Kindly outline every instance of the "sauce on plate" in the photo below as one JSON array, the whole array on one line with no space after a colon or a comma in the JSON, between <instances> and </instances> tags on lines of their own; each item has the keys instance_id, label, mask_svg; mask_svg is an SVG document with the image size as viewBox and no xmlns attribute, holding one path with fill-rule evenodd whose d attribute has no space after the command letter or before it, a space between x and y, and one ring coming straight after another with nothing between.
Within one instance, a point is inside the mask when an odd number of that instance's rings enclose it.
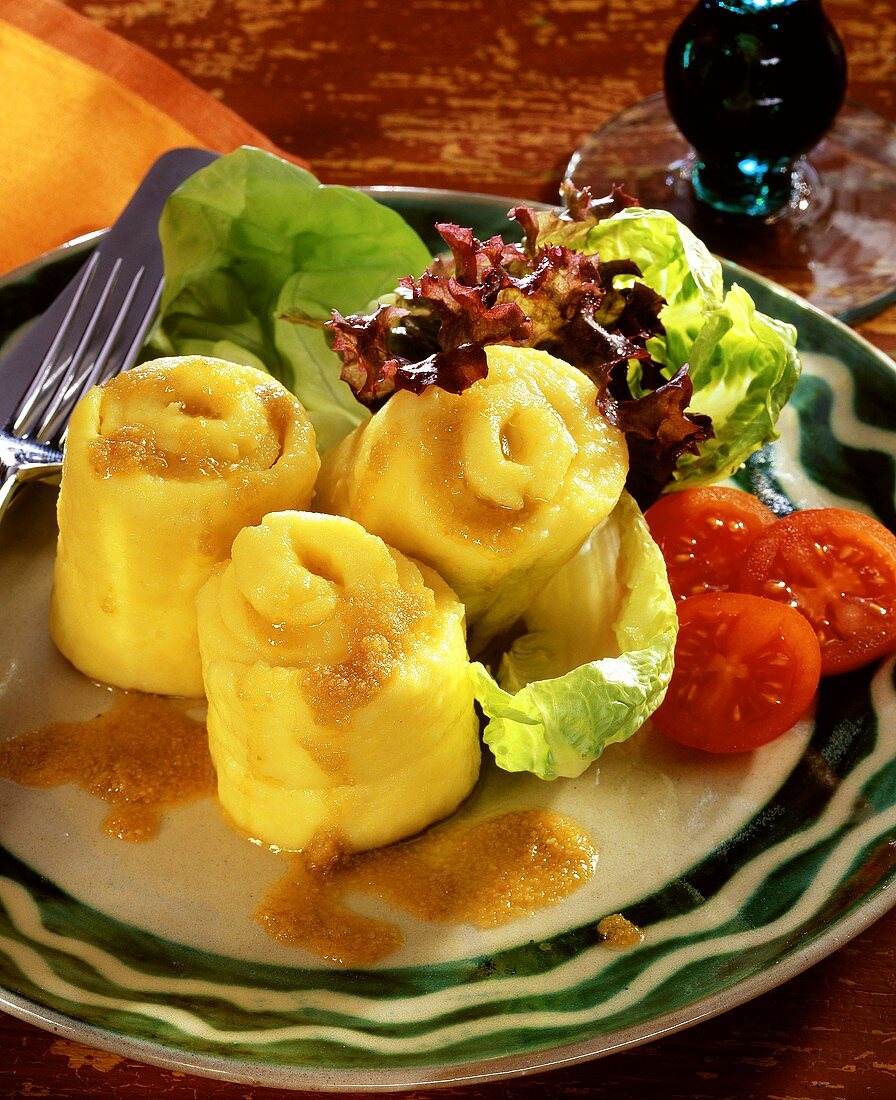
<instances>
[{"instance_id":1,"label":"sauce on plate","mask_svg":"<svg viewBox=\"0 0 896 1100\"><path fill-rule=\"evenodd\" d=\"M0 775L25 786L44 788L72 783L110 804L102 829L109 836L128 841L147 841L157 834L165 808L214 793L215 780L204 724L189 717L184 710L186 704L151 695L119 693L111 710L87 721L53 722L0 744Z\"/></svg>"},{"instance_id":2,"label":"sauce on plate","mask_svg":"<svg viewBox=\"0 0 896 1100\"><path fill-rule=\"evenodd\" d=\"M398 949L404 941L399 927L351 908L346 901L348 895L368 895L429 923L467 923L482 928L498 926L559 902L588 881L594 872L598 856L590 838L575 821L545 810L528 809L472 822L452 821L411 840L367 852L349 855L316 856L314 852L291 856L288 872L271 888L256 916L271 936L284 944L305 949L324 959L348 966L368 966Z\"/></svg>"},{"instance_id":3,"label":"sauce on plate","mask_svg":"<svg viewBox=\"0 0 896 1100\"><path fill-rule=\"evenodd\" d=\"M597 930L605 945L612 948L624 950L639 946L644 941L644 932L620 913L615 913L604 918L597 924Z\"/></svg>"},{"instance_id":4,"label":"sauce on plate","mask_svg":"<svg viewBox=\"0 0 896 1100\"><path fill-rule=\"evenodd\" d=\"M496 927L562 901L592 877L599 857L589 836L577 822L548 810L526 809L472 821L454 819L409 840L367 852L346 854L334 835L321 836L308 852L288 855L288 871L269 890L255 916L272 938L344 966L368 966L397 951L404 941L399 926L353 906L359 897L385 904L424 922ZM112 709L89 720L50 723L0 744L0 775L23 785L41 788L73 783L110 804L102 831L121 840L146 841L158 834L164 809L215 793L215 778L204 724L189 717L186 702L135 693L117 693ZM605 940L618 946L624 931L611 917L598 927Z\"/></svg>"}]
</instances>

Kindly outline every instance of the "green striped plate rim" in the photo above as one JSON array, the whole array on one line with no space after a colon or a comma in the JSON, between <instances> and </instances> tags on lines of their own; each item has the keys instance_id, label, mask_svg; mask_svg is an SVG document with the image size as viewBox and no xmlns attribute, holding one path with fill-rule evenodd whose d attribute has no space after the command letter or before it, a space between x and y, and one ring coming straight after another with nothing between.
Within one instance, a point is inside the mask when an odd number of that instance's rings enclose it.
<instances>
[{"instance_id":1,"label":"green striped plate rim","mask_svg":"<svg viewBox=\"0 0 896 1100\"><path fill-rule=\"evenodd\" d=\"M425 1083L485 1080L591 1058L646 1041L717 1014L774 986L834 950L882 914L896 897L896 765L896 701L893 662L823 681L813 733L802 756L758 814L686 871L626 907L626 915L649 932L643 947L621 955L600 947L592 920L541 940L521 942L500 951L425 965L353 971L262 964L197 950L122 922L76 899L3 847L0 854L0 1006L30 1021L130 1057L211 1076L276 1086L334 1090L407 1088ZM753 457L737 479L779 512L805 503L805 492L871 512L894 530L895 365L856 334L795 296L733 265L725 264L726 279L744 284L764 311L796 324L809 367L783 420L781 440ZM436 219L472 225L480 237L513 229L506 220L509 199L420 189L374 188L371 193L406 216L433 246ZM47 305L93 244L87 240L37 260L0 282L0 340Z\"/></svg>"}]
</instances>

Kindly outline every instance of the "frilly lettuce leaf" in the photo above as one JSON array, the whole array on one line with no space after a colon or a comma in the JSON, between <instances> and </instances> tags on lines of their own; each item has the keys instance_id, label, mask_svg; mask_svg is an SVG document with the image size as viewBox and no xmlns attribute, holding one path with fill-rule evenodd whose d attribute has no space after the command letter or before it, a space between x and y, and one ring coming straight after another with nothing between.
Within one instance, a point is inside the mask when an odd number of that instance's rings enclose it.
<instances>
[{"instance_id":1,"label":"frilly lettuce leaf","mask_svg":"<svg viewBox=\"0 0 896 1100\"><path fill-rule=\"evenodd\" d=\"M662 555L652 539L641 512L630 496L624 492L612 515L595 530L578 555L552 579L524 616L525 634L518 638L502 659L497 682L480 662L471 666L476 696L489 720L483 736L501 768L508 771L530 771L544 779L579 776L607 745L625 740L637 730L662 701L671 676L678 621Z\"/></svg>"},{"instance_id":2,"label":"frilly lettuce leaf","mask_svg":"<svg viewBox=\"0 0 896 1100\"><path fill-rule=\"evenodd\" d=\"M672 374L687 362L694 388L689 411L710 416L716 437L701 444L699 455L683 455L676 470L674 488L709 483L731 475L754 451L776 438L775 421L798 381L800 370L794 327L759 313L746 291L737 286L724 293L721 265L695 236L669 212L631 207L598 221L571 222L551 213L539 213L539 242L552 240L552 231L568 247L599 254L601 262L628 258L637 264L647 285L667 300L660 316L666 332L649 340L648 351ZM579 224L578 234L570 228Z\"/></svg>"},{"instance_id":3,"label":"frilly lettuce leaf","mask_svg":"<svg viewBox=\"0 0 896 1100\"><path fill-rule=\"evenodd\" d=\"M678 488L714 483L733 474L751 453L778 437L776 426L779 413L791 395L800 375L801 365L796 349L796 331L793 326L762 314L744 289L734 284L720 307L709 312L689 351L690 377L694 388L691 409L711 416L716 438L701 446L700 455L683 454L674 475Z\"/></svg>"},{"instance_id":4,"label":"frilly lettuce leaf","mask_svg":"<svg viewBox=\"0 0 896 1100\"><path fill-rule=\"evenodd\" d=\"M352 188L321 185L313 175L269 153L245 147L221 158L188 179L168 200L160 224L166 278L159 323L150 345L155 354L206 354L264 367L296 393L314 422L321 450L336 442L368 415L340 378L341 360L329 348L323 328L333 309L353 313L395 286L403 275L421 271L431 259L427 247L399 215Z\"/></svg>"},{"instance_id":5,"label":"frilly lettuce leaf","mask_svg":"<svg viewBox=\"0 0 896 1100\"><path fill-rule=\"evenodd\" d=\"M603 261L557 244L536 246L542 215L523 205L511 213L533 236L524 249L497 236L480 242L470 229L443 222L436 227L451 251L451 260L438 256L420 278L403 278L400 293L367 316L343 316L336 311L328 327L334 332L334 348L343 358L342 375L360 402L375 410L400 388L419 394L431 384L457 394L487 374L486 345L501 344L541 348L579 368L595 382L598 406L608 421L625 433L631 462L627 486L641 505L650 505L668 483L683 452L698 454L700 446L713 433L708 417L688 413L693 388L685 365L670 379L651 357L647 344L665 332L660 316L665 300L639 279L641 269L630 259ZM588 217L616 210L618 195L588 202ZM582 234L581 223L554 214L551 226L557 232Z\"/></svg>"}]
</instances>

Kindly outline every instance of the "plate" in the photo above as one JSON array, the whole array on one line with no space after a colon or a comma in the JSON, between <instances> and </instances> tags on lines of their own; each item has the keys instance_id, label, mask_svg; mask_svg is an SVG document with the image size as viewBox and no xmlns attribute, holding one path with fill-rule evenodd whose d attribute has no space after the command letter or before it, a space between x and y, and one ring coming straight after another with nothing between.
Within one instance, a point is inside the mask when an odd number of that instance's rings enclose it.
<instances>
[{"instance_id":1,"label":"plate","mask_svg":"<svg viewBox=\"0 0 896 1100\"><path fill-rule=\"evenodd\" d=\"M272 1086L327 1090L386 1089L500 1078L604 1055L693 1024L768 990L839 947L896 902L896 898L896 740L893 662L823 681L816 714L768 748L742 757L707 759L644 731L610 750L581 779L548 784L488 768L473 801L476 812L537 804L566 813L586 825L600 850L594 879L558 906L495 930L429 925L399 918L407 940L400 953L368 971L339 970L269 940L250 915L280 870L277 857L244 842L225 826L211 800L169 812L160 837L146 845L127 845L102 837L103 804L71 787L34 791L0 780L0 1005L21 1018L125 1056L193 1073ZM896 371L892 362L842 325L768 282L727 264L725 278L743 283L764 311L797 324L806 373L781 421L781 439L752 458L738 480L778 510L834 503L867 511L895 528ZM109 705L108 693L79 676L52 649L45 626L55 532L52 486L31 486L0 531L0 585L5 601L0 633L0 736L11 736L50 718L89 716ZM379 187L371 193L404 214L432 244L436 219L473 225L479 237L514 229L505 219L509 200L447 192ZM45 307L92 245L86 241L36 261L0 283L0 338ZM646 932L642 946L621 953L602 944L595 923L619 910Z\"/></svg>"}]
</instances>

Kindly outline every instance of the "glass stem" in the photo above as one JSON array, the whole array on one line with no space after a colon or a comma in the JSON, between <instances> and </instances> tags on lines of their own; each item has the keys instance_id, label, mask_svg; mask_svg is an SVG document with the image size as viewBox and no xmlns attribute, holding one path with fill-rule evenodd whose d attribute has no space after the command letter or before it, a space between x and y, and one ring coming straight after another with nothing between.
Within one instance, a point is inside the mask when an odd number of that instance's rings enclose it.
<instances>
[{"instance_id":1,"label":"glass stem","mask_svg":"<svg viewBox=\"0 0 896 1100\"><path fill-rule=\"evenodd\" d=\"M794 162L791 158L769 160L747 157L727 162L720 160L709 163L698 157L693 169L692 182L698 198L723 212L752 216L769 216L788 206L792 198Z\"/></svg>"}]
</instances>

